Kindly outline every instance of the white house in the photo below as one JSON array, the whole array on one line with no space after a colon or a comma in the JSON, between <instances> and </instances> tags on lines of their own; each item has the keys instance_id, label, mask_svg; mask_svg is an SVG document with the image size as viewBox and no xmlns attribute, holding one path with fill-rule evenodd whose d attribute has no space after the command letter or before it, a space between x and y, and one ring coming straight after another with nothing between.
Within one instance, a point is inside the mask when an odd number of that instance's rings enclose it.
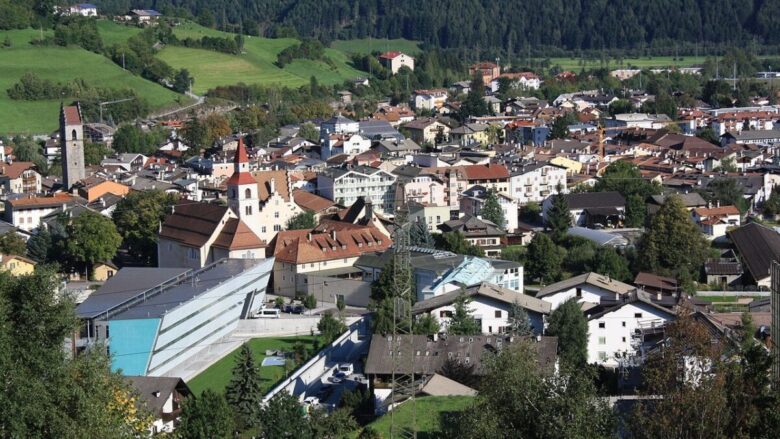
<instances>
[{"instance_id":1,"label":"white house","mask_svg":"<svg viewBox=\"0 0 780 439\"><path fill-rule=\"evenodd\" d=\"M517 88L525 90L536 90L540 88L542 81L537 75L531 72L520 72L516 73L503 73L490 82L490 88L493 93L499 92L500 84L500 78L505 78L509 80L511 88Z\"/></svg>"},{"instance_id":2,"label":"white house","mask_svg":"<svg viewBox=\"0 0 780 439\"><path fill-rule=\"evenodd\" d=\"M728 229L741 226L741 215L739 211L735 206L730 205L728 206L721 206L705 208L696 208L691 211L692 217L694 221L699 227L704 235L710 240L724 239Z\"/></svg>"},{"instance_id":3,"label":"white house","mask_svg":"<svg viewBox=\"0 0 780 439\"><path fill-rule=\"evenodd\" d=\"M423 89L414 91L414 107L418 110L435 110L444 106L447 102L448 94L446 89Z\"/></svg>"},{"instance_id":4,"label":"white house","mask_svg":"<svg viewBox=\"0 0 780 439\"><path fill-rule=\"evenodd\" d=\"M455 311L455 303L462 294L466 295L469 301L467 307L480 326L482 334L506 333L509 321L512 304L516 303L527 312L534 335L542 335L544 330L546 318L551 310L551 304L527 295L486 282L482 282L481 284L461 290L457 290L415 303L412 313L416 315L424 313L432 315L439 323L443 332L447 332L447 328Z\"/></svg>"},{"instance_id":5,"label":"white house","mask_svg":"<svg viewBox=\"0 0 780 439\"><path fill-rule=\"evenodd\" d=\"M151 429L151 433L173 432L181 410L183 399L192 395L190 389L182 379L177 377L131 376L128 379L131 385L152 415L154 419Z\"/></svg>"},{"instance_id":6,"label":"white house","mask_svg":"<svg viewBox=\"0 0 780 439\"><path fill-rule=\"evenodd\" d=\"M414 58L399 51L389 51L381 54L379 58L380 63L394 75L403 67L406 67L414 71Z\"/></svg>"},{"instance_id":7,"label":"white house","mask_svg":"<svg viewBox=\"0 0 780 439\"><path fill-rule=\"evenodd\" d=\"M547 163L536 163L528 165L512 167L510 175L510 191L509 195L518 201L521 206L532 202L541 203L549 196L557 193L557 188L559 184L565 191L567 187L567 170L565 167Z\"/></svg>"},{"instance_id":8,"label":"white house","mask_svg":"<svg viewBox=\"0 0 780 439\"><path fill-rule=\"evenodd\" d=\"M338 115L320 124L321 159L325 160L336 153L331 152L332 143L337 142L348 135L358 134L360 130L359 122L354 121L343 116ZM343 136L333 136L335 135L345 135Z\"/></svg>"},{"instance_id":9,"label":"white house","mask_svg":"<svg viewBox=\"0 0 780 439\"><path fill-rule=\"evenodd\" d=\"M588 272L547 286L540 289L535 297L552 303L552 311L568 300L574 298L582 305L583 309L589 309L604 302L609 303L614 303L619 301L637 288L633 286L594 272Z\"/></svg>"},{"instance_id":10,"label":"white house","mask_svg":"<svg viewBox=\"0 0 780 439\"><path fill-rule=\"evenodd\" d=\"M618 192L584 192L582 193L574 193L565 195L573 225L580 226L591 227L596 225L609 226L615 226L622 222L625 210L625 198ZM552 208L553 196L549 196L543 203L542 208L544 220L547 221L549 209Z\"/></svg>"},{"instance_id":11,"label":"white house","mask_svg":"<svg viewBox=\"0 0 780 439\"><path fill-rule=\"evenodd\" d=\"M645 348L650 347L650 341L662 334L661 329L669 322L677 318L673 311L653 303L645 292L636 292L629 300L623 301L598 313L588 317L588 362L613 368L619 366L620 362L643 356Z\"/></svg>"},{"instance_id":12,"label":"white house","mask_svg":"<svg viewBox=\"0 0 780 439\"><path fill-rule=\"evenodd\" d=\"M317 176L317 183L319 195L345 206L352 205L359 197L363 197L372 203L374 209L386 214L392 215L395 202L395 183L396 177L392 174L382 170L365 166L357 166L352 168L328 168Z\"/></svg>"},{"instance_id":13,"label":"white house","mask_svg":"<svg viewBox=\"0 0 780 439\"><path fill-rule=\"evenodd\" d=\"M97 17L97 6L93 4L86 4L79 4L71 5L68 9L68 15L80 15L86 17Z\"/></svg>"},{"instance_id":14,"label":"white house","mask_svg":"<svg viewBox=\"0 0 780 439\"><path fill-rule=\"evenodd\" d=\"M74 196L67 193L58 193L52 196L42 197L34 197L18 198L10 200L5 200L5 220L20 229L27 232L31 232L37 229L41 223L41 219L57 210L67 210L77 203L86 204L86 200L80 197Z\"/></svg>"}]
</instances>

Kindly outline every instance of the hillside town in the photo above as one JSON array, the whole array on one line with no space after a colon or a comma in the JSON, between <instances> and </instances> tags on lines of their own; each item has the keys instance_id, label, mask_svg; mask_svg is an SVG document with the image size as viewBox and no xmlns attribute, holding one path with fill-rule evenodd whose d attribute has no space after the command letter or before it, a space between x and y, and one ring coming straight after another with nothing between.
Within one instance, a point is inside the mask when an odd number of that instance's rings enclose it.
<instances>
[{"instance_id":1,"label":"hillside town","mask_svg":"<svg viewBox=\"0 0 780 439\"><path fill-rule=\"evenodd\" d=\"M424 407L436 413L437 437L777 437L779 401L769 383L780 378L775 340L780 337L780 190L780 93L769 82L772 71L755 73L756 87L703 77L706 67L656 69L622 68L600 73L519 69L486 60L471 63L458 79L442 87L409 88L409 76L420 72L418 55L390 49L368 56L388 77L355 78L347 87L302 86L316 101L300 104L294 117L276 119L274 102L213 103L116 124L97 117L78 98L61 102L57 131L36 136L0 136L0 290L30 297L0 308L20 328L68 303L75 307L74 330L56 321L63 339L51 349L69 359L104 358L113 376L127 379L127 396L106 395L111 404L138 405L145 415L127 415L136 437L169 433L178 437L395 437L418 433ZM114 19L152 27L161 13L138 9ZM406 93L367 98L381 81L406 81ZM712 431L676 426L689 412L704 418L714 416ZM96 5L78 4L59 11L64 16L98 17ZM706 97L683 91L686 81L721 87ZM665 80L680 90L672 96L658 85ZM29 341L52 342L57 336L35 334ZM583 87L595 83L616 83L614 90ZM502 433L515 418L519 436Z\"/></svg>"}]
</instances>

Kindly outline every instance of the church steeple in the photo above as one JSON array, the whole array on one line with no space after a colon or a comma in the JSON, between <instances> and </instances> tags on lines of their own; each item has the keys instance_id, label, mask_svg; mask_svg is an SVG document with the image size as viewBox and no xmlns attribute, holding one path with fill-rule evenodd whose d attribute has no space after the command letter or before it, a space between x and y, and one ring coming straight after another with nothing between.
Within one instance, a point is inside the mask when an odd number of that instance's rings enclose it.
<instances>
[{"instance_id":1,"label":"church steeple","mask_svg":"<svg viewBox=\"0 0 780 439\"><path fill-rule=\"evenodd\" d=\"M259 209L258 186L257 182L249 171L249 161L243 139L239 138L238 145L234 159L234 174L226 181L228 196L228 204L234 211L238 217L249 223L248 219L250 219L257 214Z\"/></svg>"}]
</instances>

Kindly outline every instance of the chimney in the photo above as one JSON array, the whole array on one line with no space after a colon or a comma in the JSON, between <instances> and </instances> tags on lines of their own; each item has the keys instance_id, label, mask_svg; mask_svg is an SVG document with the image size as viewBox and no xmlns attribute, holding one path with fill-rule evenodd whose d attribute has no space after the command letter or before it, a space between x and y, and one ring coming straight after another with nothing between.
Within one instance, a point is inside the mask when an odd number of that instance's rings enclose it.
<instances>
[{"instance_id":1,"label":"chimney","mask_svg":"<svg viewBox=\"0 0 780 439\"><path fill-rule=\"evenodd\" d=\"M275 178L271 178L270 181L270 192L271 194L275 193Z\"/></svg>"},{"instance_id":2,"label":"chimney","mask_svg":"<svg viewBox=\"0 0 780 439\"><path fill-rule=\"evenodd\" d=\"M307 235L307 240L310 241L312 240L312 234L310 231Z\"/></svg>"},{"instance_id":3,"label":"chimney","mask_svg":"<svg viewBox=\"0 0 780 439\"><path fill-rule=\"evenodd\" d=\"M335 229L331 231L331 236L333 240L336 240L337 238L337 233Z\"/></svg>"}]
</instances>

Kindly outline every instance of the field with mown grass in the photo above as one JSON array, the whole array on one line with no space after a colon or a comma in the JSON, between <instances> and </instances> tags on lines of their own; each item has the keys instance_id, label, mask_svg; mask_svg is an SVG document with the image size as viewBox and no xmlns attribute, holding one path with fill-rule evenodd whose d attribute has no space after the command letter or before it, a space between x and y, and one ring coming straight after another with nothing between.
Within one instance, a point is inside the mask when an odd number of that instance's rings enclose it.
<instances>
[{"instance_id":1,"label":"field with mown grass","mask_svg":"<svg viewBox=\"0 0 780 439\"><path fill-rule=\"evenodd\" d=\"M466 409L472 404L475 398L464 396L424 396L416 399L414 407L416 412L416 424L418 436L428 438L437 437L441 434L444 417L453 415L457 416L457 413ZM411 426L413 404L407 400L394 410L396 426ZM386 413L368 426L380 433L381 437L390 438L391 417Z\"/></svg>"}]
</instances>

